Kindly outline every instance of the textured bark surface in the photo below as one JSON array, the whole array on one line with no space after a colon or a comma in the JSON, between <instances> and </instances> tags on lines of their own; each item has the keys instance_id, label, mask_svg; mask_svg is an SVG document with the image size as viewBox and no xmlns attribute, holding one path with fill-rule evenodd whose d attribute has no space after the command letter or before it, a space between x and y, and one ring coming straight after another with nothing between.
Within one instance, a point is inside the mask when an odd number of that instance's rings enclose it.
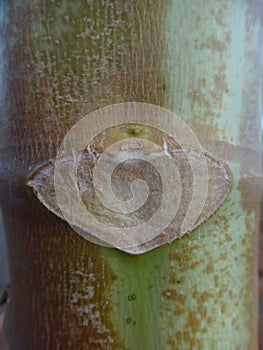
<instances>
[{"instance_id":1,"label":"textured bark surface","mask_svg":"<svg viewBox=\"0 0 263 350\"><path fill-rule=\"evenodd\" d=\"M121 349L130 350L153 349L257 349L256 256L259 198L258 186L255 179L260 173L259 153L260 135L260 60L259 47L260 39L260 2L240 0L221 1L189 0L95 1L10 0L5 6L5 50L1 70L5 80L5 92L1 92L0 157L0 197L8 239L12 292L6 325L12 350L51 349ZM34 167L54 157L65 134L81 117L100 107L124 101L140 101L161 105L174 111L188 123L208 151L229 164L234 178L233 188L227 201L212 218L191 235L155 251L136 257L112 249L99 247L82 239L64 222L55 216L40 204L25 185Z\"/></svg>"}]
</instances>

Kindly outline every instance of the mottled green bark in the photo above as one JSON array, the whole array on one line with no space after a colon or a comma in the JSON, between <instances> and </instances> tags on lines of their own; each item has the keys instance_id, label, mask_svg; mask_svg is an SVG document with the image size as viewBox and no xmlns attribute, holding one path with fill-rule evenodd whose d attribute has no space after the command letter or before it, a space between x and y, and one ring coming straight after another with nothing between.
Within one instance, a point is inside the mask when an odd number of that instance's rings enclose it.
<instances>
[{"instance_id":1,"label":"mottled green bark","mask_svg":"<svg viewBox=\"0 0 263 350\"><path fill-rule=\"evenodd\" d=\"M7 328L12 349L115 349L138 350L181 349L256 349L256 249L259 197L255 179L259 174L259 145L260 65L259 57L260 25L259 20L260 4L255 1L156 0L128 1L82 1L12 0L5 4L6 42L4 78L6 82L5 107L1 119L0 168L0 192L9 248L12 289L12 301L8 311ZM65 223L46 210L34 197L25 184L33 168L42 162L54 157L67 130L82 116L100 107L122 101L142 101L160 105L174 111L188 123L208 151L229 164L233 174L233 188L227 201L212 218L189 236L157 250L140 256L131 256L113 249L99 247L83 240Z\"/></svg>"}]
</instances>

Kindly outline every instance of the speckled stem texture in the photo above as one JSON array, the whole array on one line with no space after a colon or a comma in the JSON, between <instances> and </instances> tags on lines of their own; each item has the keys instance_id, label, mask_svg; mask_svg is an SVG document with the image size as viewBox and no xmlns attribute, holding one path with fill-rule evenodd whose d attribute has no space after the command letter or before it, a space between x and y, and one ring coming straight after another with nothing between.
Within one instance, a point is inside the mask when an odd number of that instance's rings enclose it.
<instances>
[{"instance_id":1,"label":"speckled stem texture","mask_svg":"<svg viewBox=\"0 0 263 350\"><path fill-rule=\"evenodd\" d=\"M9 0L1 4L1 81L5 81L1 89L0 154L0 195L8 241L11 276L12 298L7 312L6 327L12 350L70 350L74 349L131 350L207 350L257 350L257 313L256 252L258 223L260 158L260 20L261 4L255 0L163 0ZM233 175L233 186L228 199L215 215L190 235L145 255L132 256L114 249L97 246L84 240L65 223L46 209L34 196L26 183L34 168L54 157L65 134L82 116L103 106L124 101L140 101L160 105L173 111L185 120L196 134L206 150L229 165Z\"/></svg>"}]
</instances>

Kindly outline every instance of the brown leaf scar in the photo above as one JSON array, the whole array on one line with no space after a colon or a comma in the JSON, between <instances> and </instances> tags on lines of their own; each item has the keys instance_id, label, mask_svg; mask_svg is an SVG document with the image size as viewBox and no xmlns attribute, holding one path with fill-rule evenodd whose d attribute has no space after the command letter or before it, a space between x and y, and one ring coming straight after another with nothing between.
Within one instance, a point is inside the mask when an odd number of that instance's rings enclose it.
<instances>
[{"instance_id":1,"label":"brown leaf scar","mask_svg":"<svg viewBox=\"0 0 263 350\"><path fill-rule=\"evenodd\" d=\"M213 215L226 199L231 189L232 175L228 165L204 151L194 133L182 118L159 106L137 102L128 102L105 107L91 113L81 119L69 130L59 148L56 159L37 167L31 175L27 184L41 203L51 212L68 223L75 232L93 243L117 249L132 254L142 254L185 237Z\"/></svg>"},{"instance_id":2,"label":"brown leaf scar","mask_svg":"<svg viewBox=\"0 0 263 350\"><path fill-rule=\"evenodd\" d=\"M105 153L106 163L116 171L112 173L113 186L119 195L124 197L130 193L129 187L134 179L143 179L153 187L148 191L151 195L148 203L142 204L143 209L124 215L101 205L96 198L93 208L91 204L96 196L93 186L93 171L96 165L94 161L94 153L99 160L101 155L95 148L89 146L80 156L78 166L78 178L80 195L88 206L88 210L94 215L104 218L104 224L113 224L123 229L125 235L125 228L147 219L153 214L150 208L156 208L159 204L158 197L162 191L162 182L159 177L151 174L155 170L153 166L147 166L155 161L159 163L162 158L169 156L174 161L179 173L180 181L175 181L175 185L181 188L181 196L177 211L172 221L159 235L148 241L142 241L134 238L126 245L118 245L120 234L117 238L113 235L106 241L104 235L101 239L99 230L96 236L88 232L84 222L76 218L74 224L82 232L86 232L85 237L93 242L100 244L117 248L131 254L142 254L178 239L191 232L209 218L223 203L227 197L231 187L232 178L229 166L205 153L203 155L207 164L208 176L207 196L199 216L187 230L183 230L183 222L191 202L194 183L202 183L202 173L197 173L194 179L192 168L189 159L197 163L200 156L199 150L178 147L174 148L172 144L163 142L162 146L146 142L140 139L134 138L127 141L119 142ZM28 181L28 185L42 204L49 210L60 218L65 219L57 202L54 181L55 161L50 161L36 169ZM62 169L67 171L72 159L66 156L56 160ZM134 157L123 160L122 155L128 153ZM68 202L65 193L65 207ZM196 203L198 203L198 191L197 193Z\"/></svg>"}]
</instances>

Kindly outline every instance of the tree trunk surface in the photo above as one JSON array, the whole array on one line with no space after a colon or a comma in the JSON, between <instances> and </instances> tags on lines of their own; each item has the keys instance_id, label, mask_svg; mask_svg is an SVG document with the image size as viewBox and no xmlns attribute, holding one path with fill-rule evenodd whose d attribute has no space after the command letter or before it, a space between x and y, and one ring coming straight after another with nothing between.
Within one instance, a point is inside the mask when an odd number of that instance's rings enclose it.
<instances>
[{"instance_id":1,"label":"tree trunk surface","mask_svg":"<svg viewBox=\"0 0 263 350\"><path fill-rule=\"evenodd\" d=\"M202 0L139 0L79 0L75 1L31 0L11 0L2 4L1 79L4 83L1 93L0 150L0 197L8 243L11 281L11 301L9 305L5 325L11 350L78 349L147 350L186 349L219 350L224 349L257 350L257 241L260 195L258 178L261 172L260 155L260 110L261 88L260 42L261 38L260 15L262 9L259 1L239 0L208 1ZM210 219L189 235L146 254L135 256L113 249L96 245L83 239L66 223L47 210L36 198L26 184L33 170L42 163L54 158L67 131L84 116L101 107L126 101L137 101L160 105L179 115L192 129L206 150L229 165L233 178L231 193L225 203Z\"/></svg>"}]
</instances>

